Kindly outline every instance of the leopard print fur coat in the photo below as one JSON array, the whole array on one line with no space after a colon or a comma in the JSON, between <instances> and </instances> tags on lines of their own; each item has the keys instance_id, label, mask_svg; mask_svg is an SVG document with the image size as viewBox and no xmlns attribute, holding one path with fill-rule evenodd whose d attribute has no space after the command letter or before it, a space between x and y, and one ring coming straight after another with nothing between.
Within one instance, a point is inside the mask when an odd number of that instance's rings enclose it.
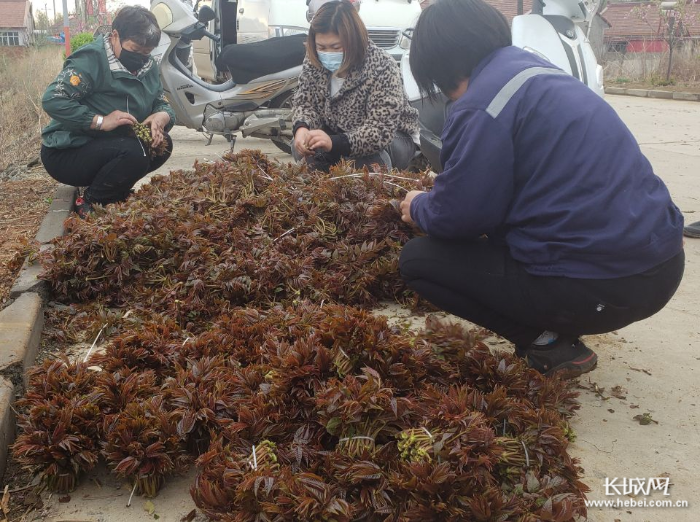
<instances>
[{"instance_id":1,"label":"leopard print fur coat","mask_svg":"<svg viewBox=\"0 0 700 523\"><path fill-rule=\"evenodd\" d=\"M293 118L295 131L301 125L311 129L328 128L334 134L345 135L343 141L349 142L350 156L355 157L367 156L383 150L391 143L397 131L402 131L411 136L418 132L418 111L409 105L404 89L398 64L390 55L370 42L363 63L349 71L338 93L331 98L330 89L331 72L326 69L314 66L307 57L304 61L298 87L293 100Z\"/></svg>"}]
</instances>

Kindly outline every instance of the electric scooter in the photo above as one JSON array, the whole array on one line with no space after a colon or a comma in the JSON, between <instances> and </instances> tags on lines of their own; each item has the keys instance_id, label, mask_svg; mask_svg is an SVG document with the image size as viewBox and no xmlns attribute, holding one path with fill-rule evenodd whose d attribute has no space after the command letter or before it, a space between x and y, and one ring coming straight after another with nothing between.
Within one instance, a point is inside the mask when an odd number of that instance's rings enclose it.
<instances>
[{"instance_id":1,"label":"electric scooter","mask_svg":"<svg viewBox=\"0 0 700 523\"><path fill-rule=\"evenodd\" d=\"M181 0L154 0L150 7L162 30L160 43L152 53L160 62L160 73L164 91L175 113L177 124L209 134L209 144L214 135L222 135L228 140L232 150L238 131L243 135L271 139L282 151L291 152L292 129L291 116L291 99L297 84L305 54L304 35L285 36L247 44L232 44L225 47L217 62L219 67L228 69L229 80L220 84L211 84L202 80L182 60L194 40L209 38L218 42L221 38L207 31L207 24L217 16L210 7L204 6L197 10Z\"/></svg>"},{"instance_id":2,"label":"electric scooter","mask_svg":"<svg viewBox=\"0 0 700 523\"><path fill-rule=\"evenodd\" d=\"M600 5L592 0L533 0L532 12L514 17L511 28L513 45L538 55L583 82L601 97L604 95L602 67L598 64L588 37L593 19ZM450 102L442 93L438 93L437 99L423 98L411 73L409 62L409 52L402 57L401 66L404 85L409 101L419 112L421 152L433 170L438 173L442 171L440 156L442 147L441 136L445 120L450 108ZM588 28L586 34L578 24L585 24ZM404 35L411 39L411 32L407 31Z\"/></svg>"}]
</instances>

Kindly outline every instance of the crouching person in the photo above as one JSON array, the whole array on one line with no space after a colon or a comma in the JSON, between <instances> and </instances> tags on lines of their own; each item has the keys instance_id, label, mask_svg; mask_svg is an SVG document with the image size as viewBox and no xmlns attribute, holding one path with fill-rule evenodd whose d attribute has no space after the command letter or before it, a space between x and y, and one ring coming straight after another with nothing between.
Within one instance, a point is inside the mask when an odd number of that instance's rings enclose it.
<instances>
[{"instance_id":1,"label":"crouching person","mask_svg":"<svg viewBox=\"0 0 700 523\"><path fill-rule=\"evenodd\" d=\"M430 93L436 86L454 102L443 131L441 160L444 167L431 192L410 191L401 205L403 221L415 224L428 235L409 241L401 253L400 270L409 287L438 307L491 330L514 343L517 352L532 367L545 374L581 375L595 367L598 356L579 339L580 335L610 332L651 316L663 308L677 290L684 271L683 217L631 133L613 109L587 86L536 55L512 46L509 25L501 14L482 0L440 0L423 10L415 29L410 52L411 69L421 89Z\"/></svg>"},{"instance_id":2,"label":"crouching person","mask_svg":"<svg viewBox=\"0 0 700 523\"><path fill-rule=\"evenodd\" d=\"M405 169L416 153L418 136L418 111L410 106L406 97L398 65L389 54L375 46L369 39L365 26L351 3L344 0L327 2L316 11L311 22L307 43L307 52L293 103L294 138L292 152L297 161L304 159L312 169L327 170L342 159L353 160L356 168L377 164L389 168Z\"/></svg>"},{"instance_id":3,"label":"crouching person","mask_svg":"<svg viewBox=\"0 0 700 523\"><path fill-rule=\"evenodd\" d=\"M51 177L67 185L87 187L83 196L76 203L76 212L83 217L91 210L93 204L105 205L125 200L136 182L165 163L172 151L172 142L167 132L174 124L175 116L164 96L157 62L149 55L160 40L160 30L153 14L143 7L129 6L121 9L114 20L111 33L77 50L67 58L62 70L44 93L41 105L53 119L42 133L41 160ZM135 136L132 126L140 121L151 129L153 149L163 142L167 144L163 154L153 156Z\"/></svg>"}]
</instances>

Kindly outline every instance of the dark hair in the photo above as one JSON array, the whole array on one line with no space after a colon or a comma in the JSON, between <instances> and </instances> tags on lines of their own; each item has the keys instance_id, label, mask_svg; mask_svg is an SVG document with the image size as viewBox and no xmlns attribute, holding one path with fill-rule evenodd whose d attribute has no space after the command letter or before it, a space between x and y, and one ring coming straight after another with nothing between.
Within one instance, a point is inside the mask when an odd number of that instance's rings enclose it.
<instances>
[{"instance_id":1,"label":"dark hair","mask_svg":"<svg viewBox=\"0 0 700 523\"><path fill-rule=\"evenodd\" d=\"M412 73L421 91L432 96L436 93L435 87L446 94L456 89L461 81L470 77L477 64L497 49L512 45L512 39L509 25L503 14L482 0L439 0L434 4L429 6L421 13L412 36L410 51L410 65Z\"/></svg>"},{"instance_id":2,"label":"dark hair","mask_svg":"<svg viewBox=\"0 0 700 523\"><path fill-rule=\"evenodd\" d=\"M141 6L125 6L119 10L112 24L112 30L116 30L121 41L131 40L137 45L145 47L156 47L160 41L161 33L156 17L147 9Z\"/></svg>"},{"instance_id":3,"label":"dark hair","mask_svg":"<svg viewBox=\"0 0 700 523\"><path fill-rule=\"evenodd\" d=\"M355 7L347 0L329 2L321 6L315 14L311 22L307 40L307 53L310 61L317 67L322 67L319 59L315 40L317 34L333 33L338 35L342 44L344 54L341 66L337 73L342 75L354 67L359 65L364 61L369 41L366 28L359 16Z\"/></svg>"}]
</instances>

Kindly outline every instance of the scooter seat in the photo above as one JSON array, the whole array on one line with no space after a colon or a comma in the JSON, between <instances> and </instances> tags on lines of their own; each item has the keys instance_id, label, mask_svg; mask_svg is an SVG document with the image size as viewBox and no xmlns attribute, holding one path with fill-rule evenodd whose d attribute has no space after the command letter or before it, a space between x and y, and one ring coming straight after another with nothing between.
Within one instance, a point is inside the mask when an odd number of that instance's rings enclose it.
<instances>
[{"instance_id":1,"label":"scooter seat","mask_svg":"<svg viewBox=\"0 0 700 523\"><path fill-rule=\"evenodd\" d=\"M276 37L261 41L243 44L232 44L225 47L217 59L216 64L219 69L230 71L232 80L238 84L246 84L256 78L288 69L302 64L305 56L305 47L306 35L300 34L283 37Z\"/></svg>"}]
</instances>

